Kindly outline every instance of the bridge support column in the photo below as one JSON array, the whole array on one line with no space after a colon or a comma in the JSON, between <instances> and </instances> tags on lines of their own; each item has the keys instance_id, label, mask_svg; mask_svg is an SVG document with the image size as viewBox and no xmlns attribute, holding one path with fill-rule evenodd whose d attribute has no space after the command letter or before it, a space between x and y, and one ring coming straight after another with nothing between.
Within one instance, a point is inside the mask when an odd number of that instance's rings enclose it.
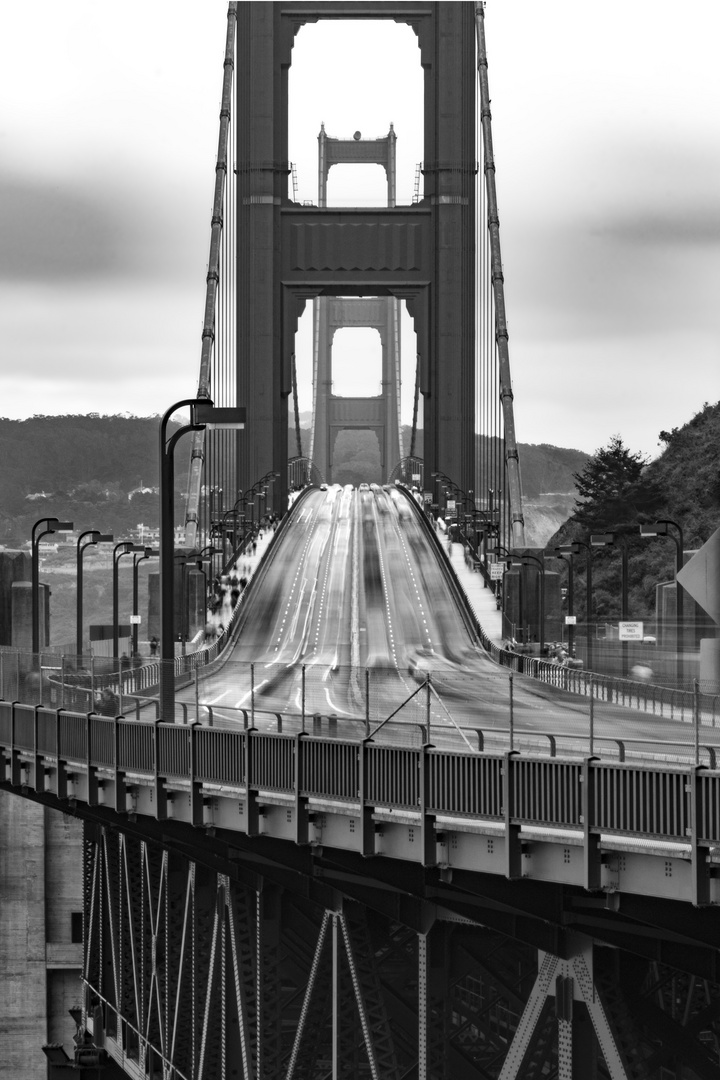
<instances>
[{"instance_id":1,"label":"bridge support column","mask_svg":"<svg viewBox=\"0 0 720 1080\"><path fill-rule=\"evenodd\" d=\"M447 931L445 924L437 921L429 931L418 935L418 1080L446 1080L449 1059L446 1050L448 1032L447 1027L447 1010L449 1006Z\"/></svg>"},{"instance_id":2,"label":"bridge support column","mask_svg":"<svg viewBox=\"0 0 720 1080\"><path fill-rule=\"evenodd\" d=\"M614 1034L593 979L593 946L591 940L577 935L568 935L567 957L563 958L539 951L539 969L537 978L526 1004L498 1080L515 1080L525 1074L524 1069L548 1015L549 999L554 997L558 1047L558 1080L571 1080L577 1076L592 1078L594 1071L593 1041L587 1037L578 1039L578 1027L582 1025L579 1006L587 1011L608 1070L611 1080L629 1080L631 1075Z\"/></svg>"},{"instance_id":3,"label":"bridge support column","mask_svg":"<svg viewBox=\"0 0 720 1080\"><path fill-rule=\"evenodd\" d=\"M257 1036L258 1058L257 1077L273 1077L281 1075L281 1053L282 993L280 973L280 955L282 928L282 899L281 890L265 879L257 895L256 952L258 1029Z\"/></svg>"}]
</instances>

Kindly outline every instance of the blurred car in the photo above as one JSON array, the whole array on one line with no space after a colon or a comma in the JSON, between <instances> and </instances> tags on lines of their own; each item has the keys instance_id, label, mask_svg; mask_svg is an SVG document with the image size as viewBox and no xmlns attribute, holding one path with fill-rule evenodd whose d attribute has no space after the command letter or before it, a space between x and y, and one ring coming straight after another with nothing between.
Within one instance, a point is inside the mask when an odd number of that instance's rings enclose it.
<instances>
[{"instance_id":1,"label":"blurred car","mask_svg":"<svg viewBox=\"0 0 720 1080\"><path fill-rule=\"evenodd\" d=\"M440 695L464 694L466 689L462 684L468 675L459 664L439 654L428 648L419 648L410 652L407 657L408 673L417 683L422 684L430 677L432 685L436 688Z\"/></svg>"}]
</instances>

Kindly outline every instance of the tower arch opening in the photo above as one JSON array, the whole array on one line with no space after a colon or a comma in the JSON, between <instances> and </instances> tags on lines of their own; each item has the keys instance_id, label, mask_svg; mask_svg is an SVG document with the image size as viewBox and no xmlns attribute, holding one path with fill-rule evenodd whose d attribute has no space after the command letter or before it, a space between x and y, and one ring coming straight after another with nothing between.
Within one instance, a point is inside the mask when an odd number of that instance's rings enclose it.
<instances>
[{"instance_id":1,"label":"tower arch opening","mask_svg":"<svg viewBox=\"0 0 720 1080\"><path fill-rule=\"evenodd\" d=\"M296 34L288 77L288 157L295 167L295 201L319 205L318 164L318 133L323 125L329 136L350 140L358 133L364 141L385 136L392 121L403 120L397 130L397 204L410 206L416 194L417 167L423 156L424 106L424 79L418 39L412 26L387 19L338 20L320 17L317 22L304 24ZM352 170L338 166L330 169L330 206L383 206L374 176L366 191Z\"/></svg>"},{"instance_id":2,"label":"tower arch opening","mask_svg":"<svg viewBox=\"0 0 720 1080\"><path fill-rule=\"evenodd\" d=\"M334 334L331 353L331 376L332 394L336 397L371 397L380 396L383 391L383 372L382 341L379 329L372 327L353 327L348 326L338 328Z\"/></svg>"}]
</instances>

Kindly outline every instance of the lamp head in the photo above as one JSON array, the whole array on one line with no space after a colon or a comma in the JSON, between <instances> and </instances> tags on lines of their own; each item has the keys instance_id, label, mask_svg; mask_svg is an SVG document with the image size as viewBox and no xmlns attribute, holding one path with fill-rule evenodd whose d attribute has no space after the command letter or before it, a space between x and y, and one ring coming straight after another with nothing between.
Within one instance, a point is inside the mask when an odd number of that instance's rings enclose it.
<instances>
[{"instance_id":1,"label":"lamp head","mask_svg":"<svg viewBox=\"0 0 720 1080\"><path fill-rule=\"evenodd\" d=\"M195 427L203 427L211 429L244 429L246 420L246 409L242 407L216 407L209 401L196 401L191 406L191 424Z\"/></svg>"},{"instance_id":2,"label":"lamp head","mask_svg":"<svg viewBox=\"0 0 720 1080\"><path fill-rule=\"evenodd\" d=\"M668 535L668 527L667 523L661 522L655 522L639 526L640 535L649 537L658 536L664 536Z\"/></svg>"}]
</instances>

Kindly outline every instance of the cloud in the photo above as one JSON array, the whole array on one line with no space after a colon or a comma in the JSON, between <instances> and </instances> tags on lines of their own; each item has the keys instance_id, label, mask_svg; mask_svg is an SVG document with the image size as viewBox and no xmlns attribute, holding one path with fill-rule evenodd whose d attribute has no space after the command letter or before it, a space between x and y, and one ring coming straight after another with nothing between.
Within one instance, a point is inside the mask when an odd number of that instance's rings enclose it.
<instances>
[{"instance_id":1,"label":"cloud","mask_svg":"<svg viewBox=\"0 0 720 1080\"><path fill-rule=\"evenodd\" d=\"M74 283L3 286L4 303L0 309L0 338L5 344L3 369L0 373L0 413L15 418L35 413L132 411L142 414L163 411L168 401L192 395L196 388L199 369L203 307L203 289L169 287L148 289L144 281L131 282L118 279L114 288L108 288L104 278L75 288Z\"/></svg>"},{"instance_id":2,"label":"cloud","mask_svg":"<svg viewBox=\"0 0 720 1080\"><path fill-rule=\"evenodd\" d=\"M713 204L684 206L680 205L667 212L649 210L643 205L616 215L613 220L599 223L592 228L591 232L600 237L612 238L626 245L637 245L656 248L720 247L720 202Z\"/></svg>"},{"instance_id":3,"label":"cloud","mask_svg":"<svg viewBox=\"0 0 720 1080\"><path fill-rule=\"evenodd\" d=\"M194 279L201 284L209 246L210 212L205 212L195 193L189 193L180 179L171 186L144 178L144 188L140 190L128 171L112 186L106 181L107 168L99 172L99 194L89 192L86 187L71 180L0 175L0 280L13 283L81 285L105 280L110 289L118 279Z\"/></svg>"},{"instance_id":4,"label":"cloud","mask_svg":"<svg viewBox=\"0 0 720 1080\"><path fill-rule=\"evenodd\" d=\"M75 278L93 278L100 274L128 273L132 264L126 221L77 187L63 187L58 181L0 177L0 232L4 238L0 250L0 276L10 281L26 280L47 281Z\"/></svg>"},{"instance_id":5,"label":"cloud","mask_svg":"<svg viewBox=\"0 0 720 1080\"><path fill-rule=\"evenodd\" d=\"M693 416L704 400L717 401L720 397L720 345L702 334L676 331L671 334L648 335L633 341L624 336L602 339L541 340L533 338L517 342L511 360L516 391L514 405L518 435L523 442L544 442L573 447L592 453L619 430L629 447L655 457L659 452L658 431L682 425Z\"/></svg>"}]
</instances>

